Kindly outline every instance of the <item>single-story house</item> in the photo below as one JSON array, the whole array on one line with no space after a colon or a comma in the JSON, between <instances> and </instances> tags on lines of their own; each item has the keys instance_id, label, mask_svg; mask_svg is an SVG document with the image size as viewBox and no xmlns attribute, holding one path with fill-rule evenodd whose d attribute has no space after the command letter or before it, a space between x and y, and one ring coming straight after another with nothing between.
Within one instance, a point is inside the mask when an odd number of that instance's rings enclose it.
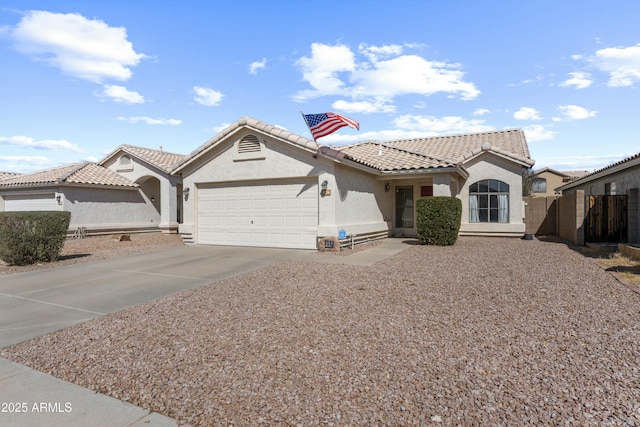
<instances>
[{"instance_id":1,"label":"single-story house","mask_svg":"<svg viewBox=\"0 0 640 427\"><path fill-rule=\"evenodd\" d=\"M627 195L627 203L628 220L627 229L627 242L640 242L640 153L631 156L592 173L563 185L558 189L565 195L578 192L582 192L584 196Z\"/></svg>"},{"instance_id":2,"label":"single-story house","mask_svg":"<svg viewBox=\"0 0 640 427\"><path fill-rule=\"evenodd\" d=\"M312 140L252 118L243 117L188 155L184 155L128 145L121 145L98 163L78 163L29 174L3 174L0 178L0 210L66 210L72 212L71 228L86 227L90 233L100 232L147 231L180 232L188 243L303 248L316 249L319 239L345 234L367 238L394 236L417 236L415 202L418 197L451 196L461 199L463 207L460 235L523 236L525 229L522 196L522 172L533 165L523 131L519 129L379 142L370 141L339 147L322 146Z\"/></svg>"},{"instance_id":3,"label":"single-story house","mask_svg":"<svg viewBox=\"0 0 640 427\"><path fill-rule=\"evenodd\" d=\"M589 171L560 171L546 167L533 172L532 179L531 197L544 197L560 195L561 193L557 188L563 185L574 180L587 175Z\"/></svg>"},{"instance_id":4,"label":"single-story house","mask_svg":"<svg viewBox=\"0 0 640 427\"><path fill-rule=\"evenodd\" d=\"M515 129L469 134L380 142L367 142L341 147L320 146L314 141L252 118L243 117L191 153L172 173L183 177L183 220L179 227L180 233L190 241L203 244L306 248L315 249L319 238L339 235L342 230L351 235L386 236L416 236L415 199L426 196L451 196L460 198L463 206L461 235L523 236L525 229L522 196L522 172L533 165L523 131Z\"/></svg>"}]
</instances>

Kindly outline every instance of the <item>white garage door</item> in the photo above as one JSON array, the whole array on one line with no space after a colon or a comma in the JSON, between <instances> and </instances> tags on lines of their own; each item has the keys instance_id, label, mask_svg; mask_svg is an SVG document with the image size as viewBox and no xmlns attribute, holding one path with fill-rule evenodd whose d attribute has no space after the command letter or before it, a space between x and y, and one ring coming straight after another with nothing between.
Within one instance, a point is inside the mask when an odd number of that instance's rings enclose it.
<instances>
[{"instance_id":1,"label":"white garage door","mask_svg":"<svg viewBox=\"0 0 640 427\"><path fill-rule=\"evenodd\" d=\"M205 244L316 249L318 218L318 189L315 180L258 183L242 183L219 185L202 185L198 187L198 244Z\"/></svg>"},{"instance_id":2,"label":"white garage door","mask_svg":"<svg viewBox=\"0 0 640 427\"><path fill-rule=\"evenodd\" d=\"M57 204L54 193L43 193L41 194L18 195L4 196L5 202L5 211L34 211L55 210L59 210L59 206Z\"/></svg>"}]
</instances>

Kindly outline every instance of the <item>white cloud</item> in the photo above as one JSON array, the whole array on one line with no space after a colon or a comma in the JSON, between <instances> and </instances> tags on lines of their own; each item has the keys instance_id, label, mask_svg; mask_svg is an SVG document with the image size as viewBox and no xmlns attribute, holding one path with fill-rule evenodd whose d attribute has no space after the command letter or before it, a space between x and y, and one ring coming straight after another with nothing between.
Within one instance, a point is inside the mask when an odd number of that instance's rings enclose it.
<instances>
[{"instance_id":1,"label":"white cloud","mask_svg":"<svg viewBox=\"0 0 640 427\"><path fill-rule=\"evenodd\" d=\"M402 55L404 48L400 45L394 45L372 46L362 43L358 48L360 52L364 55L368 57L371 62L377 62L381 58L385 58Z\"/></svg>"},{"instance_id":2,"label":"white cloud","mask_svg":"<svg viewBox=\"0 0 640 427\"><path fill-rule=\"evenodd\" d=\"M112 99L113 101L121 103L132 104L137 104L144 103L145 101L144 97L137 92L133 91L129 91L126 87L115 85L105 85L103 90L102 95Z\"/></svg>"},{"instance_id":3,"label":"white cloud","mask_svg":"<svg viewBox=\"0 0 640 427\"><path fill-rule=\"evenodd\" d=\"M355 61L355 56L348 46L341 45L331 46L318 43L311 44L311 57L303 57L298 60L297 64L300 68L303 74L303 79L309 83L313 89L299 92L296 96L296 100L303 101L307 99L321 96L342 94L345 90L345 83L339 78L338 73L354 71L356 66Z\"/></svg>"},{"instance_id":4,"label":"white cloud","mask_svg":"<svg viewBox=\"0 0 640 427\"><path fill-rule=\"evenodd\" d=\"M142 122L150 125L167 125L176 126L181 124L183 120L175 119L156 119L144 116L127 117L119 116L117 120L126 122L134 124Z\"/></svg>"},{"instance_id":5,"label":"white cloud","mask_svg":"<svg viewBox=\"0 0 640 427\"><path fill-rule=\"evenodd\" d=\"M210 88L196 86L195 85L193 89L196 94L194 100L198 103L205 106L218 106L220 103L224 95L222 93Z\"/></svg>"},{"instance_id":6,"label":"white cloud","mask_svg":"<svg viewBox=\"0 0 640 427\"><path fill-rule=\"evenodd\" d=\"M0 156L0 171L23 173L29 173L40 169L44 169L52 164L48 157L40 156Z\"/></svg>"},{"instance_id":7,"label":"white cloud","mask_svg":"<svg viewBox=\"0 0 640 427\"><path fill-rule=\"evenodd\" d=\"M558 133L547 129L541 125L533 125L522 128L524 129L526 139L530 142L535 141L552 140L555 136Z\"/></svg>"},{"instance_id":8,"label":"white cloud","mask_svg":"<svg viewBox=\"0 0 640 427\"><path fill-rule=\"evenodd\" d=\"M349 113L377 113L375 112L391 113L395 112L395 106L386 104L382 101L378 102L362 101L353 101L353 102L342 100L338 100L331 104L333 109Z\"/></svg>"},{"instance_id":9,"label":"white cloud","mask_svg":"<svg viewBox=\"0 0 640 427\"><path fill-rule=\"evenodd\" d=\"M512 115L517 120L541 120L540 113L536 109L528 107L522 107Z\"/></svg>"},{"instance_id":10,"label":"white cloud","mask_svg":"<svg viewBox=\"0 0 640 427\"><path fill-rule=\"evenodd\" d=\"M567 74L571 77L559 85L562 86L575 86L576 89L583 89L589 87L593 82L592 78L590 73L584 72L572 72Z\"/></svg>"},{"instance_id":11,"label":"white cloud","mask_svg":"<svg viewBox=\"0 0 640 427\"><path fill-rule=\"evenodd\" d=\"M88 19L81 15L73 13L65 14L42 11L28 11L11 33L17 50L33 59L45 62L72 76L101 84L104 79L128 80L132 74L130 67L136 66L146 55L135 52L127 37L126 29L121 27L111 27L103 21Z\"/></svg>"},{"instance_id":12,"label":"white cloud","mask_svg":"<svg viewBox=\"0 0 640 427\"><path fill-rule=\"evenodd\" d=\"M491 112L489 109L481 108L477 109L472 113L475 116L480 116L488 114Z\"/></svg>"},{"instance_id":13,"label":"white cloud","mask_svg":"<svg viewBox=\"0 0 640 427\"><path fill-rule=\"evenodd\" d=\"M23 148L32 148L42 150L60 150L81 153L85 151L76 145L66 140L39 140L37 141L32 138L24 136L20 136L6 137L0 136L0 144L15 146Z\"/></svg>"},{"instance_id":14,"label":"white cloud","mask_svg":"<svg viewBox=\"0 0 640 427\"><path fill-rule=\"evenodd\" d=\"M580 120L589 118L594 117L597 113L597 111L591 110L586 109L586 108L575 105L566 105L564 106L559 106L558 109L563 115L566 119L573 120Z\"/></svg>"},{"instance_id":15,"label":"white cloud","mask_svg":"<svg viewBox=\"0 0 640 427\"><path fill-rule=\"evenodd\" d=\"M359 50L362 60L358 61L355 54L348 46L313 43L311 47L311 57L301 57L297 63L303 75L303 80L310 84L311 89L299 91L294 95L294 99L300 102L319 97L337 95L351 98L354 103L364 102L370 105L380 105L386 112L396 96L416 94L426 96L442 93L468 100L476 98L480 93L474 84L464 80L464 74L460 69L460 65L446 62L430 61L419 56L404 53L405 46L394 45L376 46L360 45Z\"/></svg>"},{"instance_id":16,"label":"white cloud","mask_svg":"<svg viewBox=\"0 0 640 427\"><path fill-rule=\"evenodd\" d=\"M254 75L257 74L258 70L264 69L267 61L265 57L260 61L255 61L250 64L249 69L249 73Z\"/></svg>"},{"instance_id":17,"label":"white cloud","mask_svg":"<svg viewBox=\"0 0 640 427\"><path fill-rule=\"evenodd\" d=\"M468 120L458 116L447 116L439 118L433 116L403 115L394 119L394 125L399 128L405 130L413 130L435 134L465 133L482 132L494 129L490 126L485 124L485 121L480 119Z\"/></svg>"},{"instance_id":18,"label":"white cloud","mask_svg":"<svg viewBox=\"0 0 640 427\"><path fill-rule=\"evenodd\" d=\"M596 68L609 74L609 80L607 85L611 87L619 87L632 86L635 82L640 81L640 44L634 46L624 47L605 48L596 51L595 55L590 58L590 61Z\"/></svg>"}]
</instances>

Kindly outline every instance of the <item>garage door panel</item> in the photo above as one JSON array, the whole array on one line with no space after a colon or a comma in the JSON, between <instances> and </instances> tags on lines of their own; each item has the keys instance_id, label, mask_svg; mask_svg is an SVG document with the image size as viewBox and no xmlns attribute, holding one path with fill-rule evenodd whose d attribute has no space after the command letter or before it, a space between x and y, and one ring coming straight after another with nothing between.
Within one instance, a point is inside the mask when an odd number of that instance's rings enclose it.
<instances>
[{"instance_id":1,"label":"garage door panel","mask_svg":"<svg viewBox=\"0 0 640 427\"><path fill-rule=\"evenodd\" d=\"M318 192L316 183L307 179L305 182L257 182L253 184L228 184L224 186L209 185L198 187L198 243L207 244L284 247L316 248L318 217ZM224 210L215 208L224 205ZM211 216L217 218L212 221Z\"/></svg>"}]
</instances>

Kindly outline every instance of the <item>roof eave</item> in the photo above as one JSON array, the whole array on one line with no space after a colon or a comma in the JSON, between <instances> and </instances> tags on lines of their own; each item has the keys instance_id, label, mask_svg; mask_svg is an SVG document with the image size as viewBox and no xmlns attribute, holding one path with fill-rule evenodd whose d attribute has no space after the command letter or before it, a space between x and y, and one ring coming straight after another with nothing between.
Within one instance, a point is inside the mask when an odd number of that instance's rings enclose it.
<instances>
[{"instance_id":1,"label":"roof eave","mask_svg":"<svg viewBox=\"0 0 640 427\"><path fill-rule=\"evenodd\" d=\"M624 170L632 167L640 165L640 153L635 157L631 157L626 161L622 161L623 163L611 165L580 178L579 178L561 186L557 187L557 190L562 191L570 189L584 184Z\"/></svg>"},{"instance_id":2,"label":"roof eave","mask_svg":"<svg viewBox=\"0 0 640 427\"><path fill-rule=\"evenodd\" d=\"M180 174L188 167L194 163L204 155L225 140L242 130L247 128L262 135L280 140L298 148L313 153L318 152L318 145L313 141L281 128L279 128L249 117L244 117L232 124L200 146L190 154L192 155L169 172L172 175Z\"/></svg>"}]
</instances>

